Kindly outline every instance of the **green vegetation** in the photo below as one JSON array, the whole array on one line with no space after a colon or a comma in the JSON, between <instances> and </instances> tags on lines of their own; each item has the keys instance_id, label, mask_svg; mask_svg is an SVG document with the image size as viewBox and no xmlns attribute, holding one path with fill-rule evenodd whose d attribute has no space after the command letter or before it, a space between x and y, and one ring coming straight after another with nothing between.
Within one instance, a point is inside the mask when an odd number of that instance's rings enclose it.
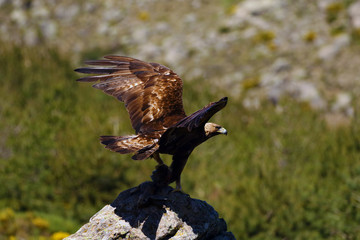
<instances>
[{"instance_id":1,"label":"green vegetation","mask_svg":"<svg viewBox=\"0 0 360 240\"><path fill-rule=\"evenodd\" d=\"M119 135L133 132L126 112L121 103L86 84L74 82L78 76L72 70L80 64L70 64L66 56L61 56L54 50L43 48L21 48L0 44L0 75L2 80L0 90L0 183L0 226L16 222L24 226L20 232L13 228L0 228L0 239L26 236L31 239L41 236L45 239L74 231L105 204L112 202L120 191L135 186L148 179L156 163L150 160L139 162L133 161L128 157L105 150L98 142L98 136L109 134ZM281 113L275 111L274 106L267 102L262 103L262 109L250 111L243 108L240 99L230 99L229 105L212 119L229 129L228 137L217 137L198 147L191 156L182 177L183 189L193 197L208 201L227 222L230 229L238 239L356 239L360 234L360 134L359 119L355 118L349 127L330 130L324 122L322 113L314 112L289 99L285 99L280 103L283 108ZM188 113L222 97L226 93L216 93L203 78L184 83L184 104Z\"/></svg>"}]
</instances>

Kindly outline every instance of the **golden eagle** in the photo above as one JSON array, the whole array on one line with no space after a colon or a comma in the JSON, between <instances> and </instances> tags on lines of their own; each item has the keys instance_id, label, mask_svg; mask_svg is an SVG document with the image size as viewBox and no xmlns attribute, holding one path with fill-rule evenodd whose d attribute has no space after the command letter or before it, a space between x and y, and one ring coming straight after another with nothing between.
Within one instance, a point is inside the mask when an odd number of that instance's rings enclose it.
<instances>
[{"instance_id":1,"label":"golden eagle","mask_svg":"<svg viewBox=\"0 0 360 240\"><path fill-rule=\"evenodd\" d=\"M118 136L100 136L101 143L111 150L122 154L135 153L132 157L135 161L153 157L160 165L164 164L158 153L173 155L173 160L165 181L168 185L176 180L176 190L181 190L180 176L189 156L195 147L213 136L220 134L227 134L226 130L218 124L207 122L211 117L225 106L227 102L227 96L208 105L187 117L183 108L182 97L182 81L177 74L167 67L157 63L149 63L133 58L122 56L108 55L102 60L92 60L84 62L95 67L87 67L76 69L77 73L96 74L88 76L76 80L83 82L97 82L92 86L97 88L125 103L126 108L130 116L132 126L135 130L136 135Z\"/></svg>"}]
</instances>

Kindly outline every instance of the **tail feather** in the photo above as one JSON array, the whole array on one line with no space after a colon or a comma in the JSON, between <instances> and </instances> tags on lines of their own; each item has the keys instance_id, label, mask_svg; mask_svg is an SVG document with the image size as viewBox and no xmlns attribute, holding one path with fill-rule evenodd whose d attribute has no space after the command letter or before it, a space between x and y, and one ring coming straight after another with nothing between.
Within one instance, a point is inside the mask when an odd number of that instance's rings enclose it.
<instances>
[{"instance_id":1,"label":"tail feather","mask_svg":"<svg viewBox=\"0 0 360 240\"><path fill-rule=\"evenodd\" d=\"M112 151L117 152L121 154L136 153L133 158L135 160L142 160L147 158L151 156L158 148L157 139L149 138L143 136L135 135L131 135L127 136L100 136L100 140L102 144L107 145L104 147Z\"/></svg>"},{"instance_id":2,"label":"tail feather","mask_svg":"<svg viewBox=\"0 0 360 240\"><path fill-rule=\"evenodd\" d=\"M132 159L137 160L142 160L147 158L151 156L158 148L156 143L155 143L152 145L147 146L142 149L138 150L135 155L132 156Z\"/></svg>"}]
</instances>

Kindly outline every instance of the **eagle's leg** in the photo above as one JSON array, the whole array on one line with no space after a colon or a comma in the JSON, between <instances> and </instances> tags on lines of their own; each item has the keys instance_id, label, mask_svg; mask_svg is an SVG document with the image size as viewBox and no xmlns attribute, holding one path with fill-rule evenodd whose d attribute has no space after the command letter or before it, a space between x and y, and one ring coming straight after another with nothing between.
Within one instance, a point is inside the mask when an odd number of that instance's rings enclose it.
<instances>
[{"instance_id":1,"label":"eagle's leg","mask_svg":"<svg viewBox=\"0 0 360 240\"><path fill-rule=\"evenodd\" d=\"M171 174L170 177L169 183L176 182L176 187L173 191L182 192L181 183L180 178L181 180L181 174L185 166L188 159L189 154L190 156L191 151L186 151L188 152L182 152L179 154L174 154L173 157L173 161L170 167Z\"/></svg>"},{"instance_id":2,"label":"eagle's leg","mask_svg":"<svg viewBox=\"0 0 360 240\"><path fill-rule=\"evenodd\" d=\"M164 163L160 157L159 153L157 152L156 151L153 155L153 157L158 163L159 164L155 167L157 168L162 165L164 164Z\"/></svg>"},{"instance_id":3,"label":"eagle's leg","mask_svg":"<svg viewBox=\"0 0 360 240\"><path fill-rule=\"evenodd\" d=\"M180 175L179 177L176 181L176 188L173 190L176 191L182 192L181 182L180 179Z\"/></svg>"},{"instance_id":4,"label":"eagle's leg","mask_svg":"<svg viewBox=\"0 0 360 240\"><path fill-rule=\"evenodd\" d=\"M180 192L189 196L189 194L185 193L182 189L181 185L180 176L176 181L176 186L174 190L171 192Z\"/></svg>"}]
</instances>

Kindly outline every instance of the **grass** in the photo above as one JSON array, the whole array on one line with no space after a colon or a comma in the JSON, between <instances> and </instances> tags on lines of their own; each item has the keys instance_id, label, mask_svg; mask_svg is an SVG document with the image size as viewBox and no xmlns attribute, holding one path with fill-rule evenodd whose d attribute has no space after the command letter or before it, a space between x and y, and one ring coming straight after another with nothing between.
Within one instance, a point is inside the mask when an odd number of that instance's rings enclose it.
<instances>
[{"instance_id":1,"label":"grass","mask_svg":"<svg viewBox=\"0 0 360 240\"><path fill-rule=\"evenodd\" d=\"M359 222L360 192L360 142L359 119L355 118L349 127L330 130L326 125L321 112L314 112L288 98L280 103L284 109L282 113L277 113L273 105L264 101L261 110L247 110L242 107L242 99L230 99L228 106L211 120L228 128L229 135L214 138L198 147L191 156L182 176L183 189L193 197L208 201L227 222L229 229L239 239L356 239L360 234ZM129 157L106 151L98 142L98 136L109 134L119 135L132 133L130 122L122 104L88 85L74 82L78 76L72 71L76 67L67 61L68 57L46 48L23 48L2 44L0 48L0 75L2 79L0 91L0 183L0 209L12 218L22 219L23 214L34 212L37 217L50 223L45 232L28 230L29 237L35 234L47 236L59 231L72 231L85 222L105 204L112 202L120 191L133 187L148 179L155 165L154 161L133 162ZM188 114L210 102L218 100L227 93L213 91L211 84L203 78L184 83L184 104ZM17 232L1 229L0 238L16 236Z\"/></svg>"}]
</instances>

